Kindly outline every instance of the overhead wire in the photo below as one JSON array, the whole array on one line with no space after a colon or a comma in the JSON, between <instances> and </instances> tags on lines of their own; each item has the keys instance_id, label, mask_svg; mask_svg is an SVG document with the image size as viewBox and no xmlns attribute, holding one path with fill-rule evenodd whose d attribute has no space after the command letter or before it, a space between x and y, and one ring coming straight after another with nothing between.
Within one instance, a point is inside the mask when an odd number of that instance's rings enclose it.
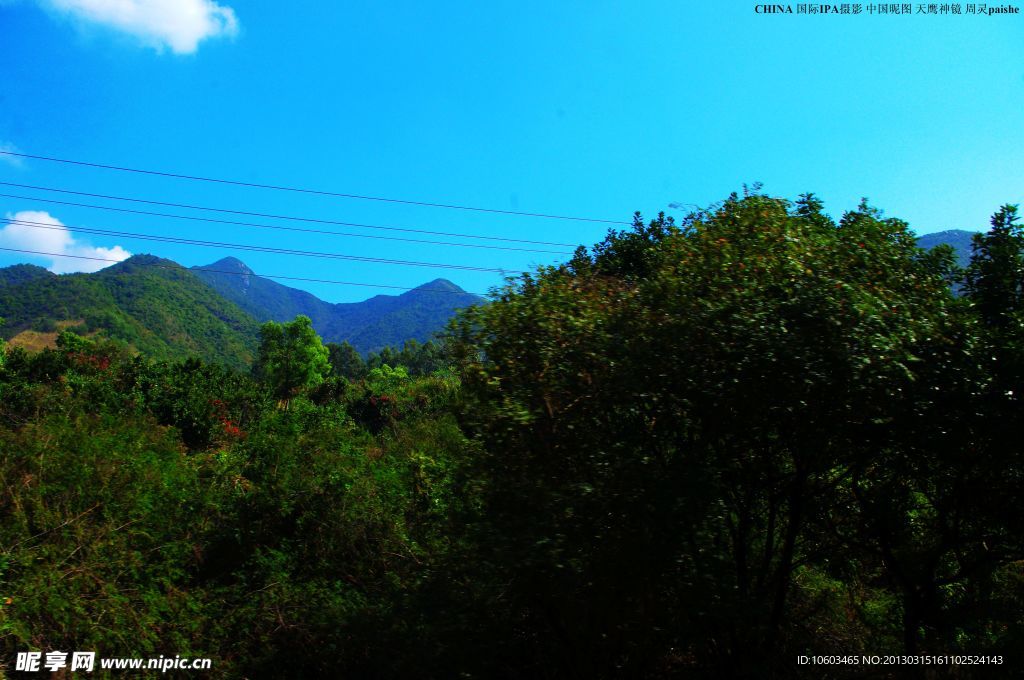
<instances>
[{"instance_id":1,"label":"overhead wire","mask_svg":"<svg viewBox=\"0 0 1024 680\"><path fill-rule=\"evenodd\" d=\"M0 150L0 154L43 161L123 172L253 188L353 199L411 205L427 207L460 210L539 218L613 224L631 224L618 220L540 213L536 213L454 204L423 201L357 194L261 183L193 175L163 171L111 165L72 159L59 158L4 150Z\"/></svg>"},{"instance_id":2,"label":"overhead wire","mask_svg":"<svg viewBox=\"0 0 1024 680\"><path fill-rule=\"evenodd\" d=\"M570 255L571 252L469 243L460 243L368 234L358 234L300 227L293 227L184 215L147 211L58 200L56 199L0 193L0 197L37 201L46 203L133 214L238 226L358 238L363 238L435 245L464 247L510 251Z\"/></svg>"},{"instance_id":3,"label":"overhead wire","mask_svg":"<svg viewBox=\"0 0 1024 680\"><path fill-rule=\"evenodd\" d=\"M507 274L517 272L501 268L402 260L316 251L293 250L275 247L241 244L145 234L63 224L57 225L50 223L13 218L6 218L8 223L39 229L62 231L72 229L81 233L171 243L175 244L222 248L287 255L395 265Z\"/></svg>"},{"instance_id":4,"label":"overhead wire","mask_svg":"<svg viewBox=\"0 0 1024 680\"><path fill-rule=\"evenodd\" d=\"M415 233L461 238L575 248L577 244L500 237L402 227L385 226L318 218L284 215L215 207L103 194L42 186L0 181L0 186L9 186L26 189L128 202L205 211L302 222L381 230Z\"/></svg>"},{"instance_id":5,"label":"overhead wire","mask_svg":"<svg viewBox=\"0 0 1024 680\"><path fill-rule=\"evenodd\" d=\"M193 239L70 225L58 225L15 218L8 218L7 223L33 228L55 230L73 229L83 233L194 246L223 248L277 254L395 265L497 273L504 275L520 273L502 268L406 260ZM310 217L276 214L79 191L59 188L0 181L0 185L40 191L201 211L319 224L329 224L362 229L371 229L510 243L570 247L574 244L361 223ZM120 171L223 184L327 196L373 200L423 206L555 219L626 224L618 221L482 208L468 206L405 200L231 180L101 164L0 150L4 155ZM0 194L5 197L116 212L255 228L396 241L433 245L484 248L500 250L570 255L568 252L475 243L462 243L345 232L185 215L10 194ZM267 274L266 278L412 290L408 287L335 281ZM4 251L115 262L120 260L0 247ZM195 270L216 271L196 266ZM222 271L228 275L238 272Z\"/></svg>"}]
</instances>

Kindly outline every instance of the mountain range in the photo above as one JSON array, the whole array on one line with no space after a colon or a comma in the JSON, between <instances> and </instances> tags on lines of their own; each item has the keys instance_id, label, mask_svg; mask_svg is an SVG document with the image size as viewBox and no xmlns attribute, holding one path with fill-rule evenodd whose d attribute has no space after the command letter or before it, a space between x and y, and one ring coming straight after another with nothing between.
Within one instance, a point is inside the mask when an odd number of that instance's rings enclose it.
<instances>
[{"instance_id":1,"label":"mountain range","mask_svg":"<svg viewBox=\"0 0 1024 680\"><path fill-rule=\"evenodd\" d=\"M125 342L143 354L162 359L177 359L193 356L241 368L250 366L258 343L259 325L267 320L288 321L300 313L309 316L326 343L348 341L363 354L411 339L424 341L443 328L458 308L483 302L483 298L466 292L448 280L438 279L396 296L379 295L362 302L331 304L307 293L256 275L243 263L233 257L190 270L152 255L137 255L98 272L57 275L39 266L22 264L0 269L0 337L30 349L52 346L59 331L67 327L83 335L98 333Z\"/></svg>"},{"instance_id":2,"label":"mountain range","mask_svg":"<svg viewBox=\"0 0 1024 680\"><path fill-rule=\"evenodd\" d=\"M425 340L442 328L458 309L483 302L484 298L468 293L446 279L436 279L399 295L378 295L359 303L328 303L308 293L256 275L240 260L229 256L208 266L193 268L194 273L220 295L238 306L259 321L289 321L299 314L310 317L316 330L326 342L349 342L361 353L377 351L386 346L399 346L407 339Z\"/></svg>"}]
</instances>

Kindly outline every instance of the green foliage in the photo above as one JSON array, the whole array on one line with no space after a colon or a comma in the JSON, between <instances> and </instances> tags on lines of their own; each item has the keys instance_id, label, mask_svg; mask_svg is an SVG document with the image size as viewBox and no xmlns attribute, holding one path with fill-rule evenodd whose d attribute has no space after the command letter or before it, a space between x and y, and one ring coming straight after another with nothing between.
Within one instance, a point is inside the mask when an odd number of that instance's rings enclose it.
<instances>
[{"instance_id":1,"label":"green foliage","mask_svg":"<svg viewBox=\"0 0 1024 680\"><path fill-rule=\"evenodd\" d=\"M0 286L17 285L29 281L38 279L55 278L56 275L42 267L36 265L24 264L17 264L8 267L0 268Z\"/></svg>"},{"instance_id":2,"label":"green foliage","mask_svg":"<svg viewBox=\"0 0 1024 680\"><path fill-rule=\"evenodd\" d=\"M79 353L89 351L93 346L93 342L74 333L68 330L62 330L58 336L56 342L57 348L70 353Z\"/></svg>"},{"instance_id":3,"label":"green foliage","mask_svg":"<svg viewBox=\"0 0 1024 680\"><path fill-rule=\"evenodd\" d=\"M886 218L865 202L834 224L810 194L795 205L754 192L693 216L677 227L663 216L626 234L613 233L589 255L580 251L568 265L525 276L490 305L467 314L455 331L466 390L465 424L487 450L476 468L486 490L478 553L491 556L479 574L506 574L514 563L517 576L503 589L505 658L524 658L562 674L604 675L613 667L630 676L647 676L678 653L693 666L741 677L797 653L828 653L830 635L865 649L869 625L873 643L892 650L991 648L991 639L973 635L986 595L972 589L1021 552L1004 520L988 512L982 486L995 483L1005 504L1015 495L993 477L1009 454L973 434L992 426L990 415L973 423L970 390L986 384L970 337L973 322L948 291L949 258L922 255L905 223ZM851 602L844 616L864 616L875 604L866 595L887 598L887 614L843 628L804 629L810 611ZM981 471L952 453L970 448L967 439L991 452ZM949 440L951 423L962 424L964 440ZM997 537L1000 547L986 552L979 542Z\"/></svg>"},{"instance_id":4,"label":"green foliage","mask_svg":"<svg viewBox=\"0 0 1024 680\"><path fill-rule=\"evenodd\" d=\"M965 287L968 294L975 302L985 322L991 325L1003 326L1009 323L1012 316L1024 310L1024 260L1021 255L1024 248L1024 232L1018 222L1017 205L1004 205L991 219L992 228L988 233L975 235L971 263L968 268Z\"/></svg>"},{"instance_id":5,"label":"green foliage","mask_svg":"<svg viewBox=\"0 0 1024 680\"><path fill-rule=\"evenodd\" d=\"M305 316L299 316L284 325L269 321L261 327L261 342L254 372L268 382L276 395L282 399L289 399L301 390L318 386L330 370L329 352L313 329L311 320Z\"/></svg>"},{"instance_id":6,"label":"green foliage","mask_svg":"<svg viewBox=\"0 0 1024 680\"><path fill-rule=\"evenodd\" d=\"M364 377L367 371L366 363L363 358L352 345L347 342L339 343L327 343L329 354L329 359L332 375L339 376L351 380L355 380Z\"/></svg>"},{"instance_id":7,"label":"green foliage","mask_svg":"<svg viewBox=\"0 0 1024 680\"><path fill-rule=\"evenodd\" d=\"M1024 456L1017 424L1024 418L1024 327L1016 274L1021 242L1009 206L979 241L963 298L948 285L959 276L949 248L923 251L906 225L863 202L835 222L812 193L792 203L760 194L756 187L676 223L663 215L580 250L562 267L545 267L509 283L488 306L469 309L452 325L447 342L390 346L362 359L352 344L323 346L308 317L263 326L262 345L254 373L194 359L156 362L109 338L134 327L124 304L87 306L103 318L104 333L90 336L87 319L57 335L57 350L0 352L0 654L10 660L19 650L96 649L102 656L174 655L214 658L213 677L507 678L821 677L821 669L793 661L798 654L1001 654L1010 662L1024 638ZM33 295L72 277L17 271L4 287L40 286ZM108 275L127 286L140 268L131 263ZM88 277L81 297L115 295Z\"/></svg>"},{"instance_id":8,"label":"green foliage","mask_svg":"<svg viewBox=\"0 0 1024 680\"><path fill-rule=\"evenodd\" d=\"M320 677L343 671L377 673L394 666L382 640L397 634L392 613L416 590L448 543L441 532L456 501L452 496L452 469L465 443L449 412L455 383L433 377L415 383L403 369L378 369L366 390L401 404L380 438L355 424L347 412L363 392L341 393L317 403L295 397L289 410L278 410L272 387L227 369L193 360L174 364L149 362L106 343L88 341L69 333L61 337L60 349L31 354L16 349L0 372L0 609L0 650L7 659L24 650L95 649L106 655L213 656L215 677L271 676Z\"/></svg>"},{"instance_id":9,"label":"green foliage","mask_svg":"<svg viewBox=\"0 0 1024 680\"><path fill-rule=\"evenodd\" d=\"M156 428L144 418L107 413L92 415L80 404L58 408L17 431L0 432L0 476L5 520L0 526L0 542L4 547L0 561L0 588L9 602L0 615L0 631L6 658L12 658L16 649L115 649L126 654L188 653L202 643L195 635L198 622L192 620L196 600L181 589L192 548L192 538L199 530L203 493L193 466L182 458L172 432Z\"/></svg>"},{"instance_id":10,"label":"green foliage","mask_svg":"<svg viewBox=\"0 0 1024 680\"><path fill-rule=\"evenodd\" d=\"M442 345L433 341L428 341L422 344L413 339L405 341L400 349L385 347L378 352L370 354L365 363L369 369L377 368L385 365L405 367L412 376L425 376L448 367L450 363Z\"/></svg>"}]
</instances>

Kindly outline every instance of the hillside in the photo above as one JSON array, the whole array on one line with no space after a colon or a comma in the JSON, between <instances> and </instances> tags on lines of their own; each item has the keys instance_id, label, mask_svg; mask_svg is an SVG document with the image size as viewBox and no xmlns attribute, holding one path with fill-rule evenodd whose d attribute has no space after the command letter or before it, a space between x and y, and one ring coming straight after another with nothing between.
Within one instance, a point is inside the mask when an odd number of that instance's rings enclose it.
<instances>
[{"instance_id":1,"label":"hillside","mask_svg":"<svg viewBox=\"0 0 1024 680\"><path fill-rule=\"evenodd\" d=\"M273 280L257 276L245 263L233 257L227 257L205 266L192 268L193 273L222 296L229 300L261 322L270 321L288 321L301 314L311 317L316 327L330 316L332 305L307 292L280 284Z\"/></svg>"},{"instance_id":2,"label":"hillside","mask_svg":"<svg viewBox=\"0 0 1024 680\"><path fill-rule=\"evenodd\" d=\"M360 352L365 354L389 345L396 346L409 339L424 341L443 328L457 309L480 303L485 299L468 293L446 279L437 279L397 296L379 295L361 302L332 304L307 293L256 275L239 259L228 257L201 268L194 268L195 274L223 296L259 320L287 321L300 314L310 317L314 327L326 342L349 342Z\"/></svg>"},{"instance_id":3,"label":"hillside","mask_svg":"<svg viewBox=\"0 0 1024 680\"><path fill-rule=\"evenodd\" d=\"M60 327L69 326L81 334L98 332L109 338L124 341L142 353L155 358L177 359L194 356L240 368L248 368L256 346L258 330L256 321L234 304L218 295L190 272L176 267L175 263L149 255L138 255L94 274L54 275L39 267L17 265L0 270L0 314L6 321L0 332L6 340L28 331L24 339L30 345ZM165 268L153 264L167 264Z\"/></svg>"}]
</instances>

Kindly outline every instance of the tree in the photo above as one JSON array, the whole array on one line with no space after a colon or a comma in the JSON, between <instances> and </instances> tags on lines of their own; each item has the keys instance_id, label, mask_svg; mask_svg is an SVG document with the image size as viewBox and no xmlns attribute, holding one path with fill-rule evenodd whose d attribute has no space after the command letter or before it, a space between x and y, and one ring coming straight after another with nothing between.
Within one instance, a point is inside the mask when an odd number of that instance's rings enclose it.
<instances>
[{"instance_id":1,"label":"tree","mask_svg":"<svg viewBox=\"0 0 1024 680\"><path fill-rule=\"evenodd\" d=\"M578 252L570 264L524 276L488 306L469 311L455 333L467 400L466 425L488 450L479 461L490 531L482 531L511 621L527 621L533 637L521 638L518 653L568 676L649 675L667 656L685 657L733 676L754 675L771 654L784 663L788 654L815 648L815 636L792 633L817 606L798 578L833 579L844 555L822 520L849 507L845 483L861 469L873 469L876 441L864 436L906 409L923 339L943 340L946 308L953 301L944 280L924 264L907 225L863 204L836 224L821 212L822 204L807 194L793 212L790 202L749 193L675 226L661 217L628 233L613 233L589 255Z\"/></svg>"},{"instance_id":2,"label":"tree","mask_svg":"<svg viewBox=\"0 0 1024 680\"><path fill-rule=\"evenodd\" d=\"M301 315L283 325L272 321L261 326L261 342L254 370L257 377L267 382L278 398L288 401L300 391L319 385L330 371L329 352L313 329L310 318Z\"/></svg>"},{"instance_id":3,"label":"tree","mask_svg":"<svg viewBox=\"0 0 1024 680\"><path fill-rule=\"evenodd\" d=\"M1009 323L1011 315L1024 309L1024 258L1024 232L1018 222L1018 206L1008 204L1001 207L991 218L991 229L988 233L974 235L971 263L967 270L965 290L976 306L987 325L1002 327Z\"/></svg>"},{"instance_id":4,"label":"tree","mask_svg":"<svg viewBox=\"0 0 1024 680\"><path fill-rule=\"evenodd\" d=\"M345 341L340 344L336 343L328 343L329 359L333 374L351 380L357 380L365 376L368 369L365 361L355 348L349 342Z\"/></svg>"},{"instance_id":5,"label":"tree","mask_svg":"<svg viewBox=\"0 0 1024 680\"><path fill-rule=\"evenodd\" d=\"M370 370L384 366L404 366L411 376L426 376L437 370L447 367L448 363L443 346L429 340L422 344L413 339L405 340L400 350L390 346L385 346L378 352L372 353L367 357L366 366Z\"/></svg>"},{"instance_id":6,"label":"tree","mask_svg":"<svg viewBox=\"0 0 1024 680\"><path fill-rule=\"evenodd\" d=\"M59 334L56 340L56 346L60 349L68 353L79 353L88 351L94 347L94 342L75 333L64 328Z\"/></svg>"}]
</instances>

